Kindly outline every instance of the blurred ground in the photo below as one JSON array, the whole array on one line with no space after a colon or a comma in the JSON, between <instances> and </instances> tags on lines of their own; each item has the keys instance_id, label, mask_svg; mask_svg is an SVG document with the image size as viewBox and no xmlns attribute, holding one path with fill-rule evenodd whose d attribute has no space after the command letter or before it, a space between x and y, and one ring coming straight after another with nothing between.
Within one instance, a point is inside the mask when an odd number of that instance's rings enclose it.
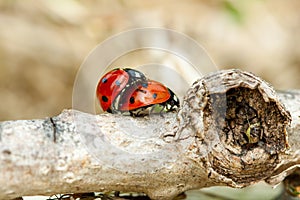
<instances>
[{"instance_id":1,"label":"blurred ground","mask_svg":"<svg viewBox=\"0 0 300 200\"><path fill-rule=\"evenodd\" d=\"M29 0L25 1L17 0L0 0L0 7L0 120L23 119L39 118L59 114L63 108L72 108L72 89L77 70L84 59L93 48L108 37L131 28L155 26L156 27L169 28L187 34L204 46L219 68L239 68L253 72L270 82L278 89L299 88L300 80L300 1L296 0L284 1L277 0L227 1L208 0L202 1L197 0L179 1L165 0L142 1L134 0L129 1L119 0L88 0L84 1L66 0L62 1L54 0L37 1Z\"/></svg>"}]
</instances>

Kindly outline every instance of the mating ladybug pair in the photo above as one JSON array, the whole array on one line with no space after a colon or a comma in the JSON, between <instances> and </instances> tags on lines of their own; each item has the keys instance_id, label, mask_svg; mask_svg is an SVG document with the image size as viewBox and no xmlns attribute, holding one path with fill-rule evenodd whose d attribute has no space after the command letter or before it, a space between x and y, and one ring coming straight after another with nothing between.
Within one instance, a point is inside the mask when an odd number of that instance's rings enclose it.
<instances>
[{"instance_id":1,"label":"mating ladybug pair","mask_svg":"<svg viewBox=\"0 0 300 200\"><path fill-rule=\"evenodd\" d=\"M153 80L147 79L143 73L139 71L133 69L127 68L122 69L118 68L112 70L104 75L100 80L98 84L96 94L101 106L103 110L112 113L124 113L129 112L131 116L142 116L146 115L150 113L158 112L160 113L164 112L168 112L176 110L179 106L179 100L177 96L168 88L161 83Z\"/></svg>"}]
</instances>

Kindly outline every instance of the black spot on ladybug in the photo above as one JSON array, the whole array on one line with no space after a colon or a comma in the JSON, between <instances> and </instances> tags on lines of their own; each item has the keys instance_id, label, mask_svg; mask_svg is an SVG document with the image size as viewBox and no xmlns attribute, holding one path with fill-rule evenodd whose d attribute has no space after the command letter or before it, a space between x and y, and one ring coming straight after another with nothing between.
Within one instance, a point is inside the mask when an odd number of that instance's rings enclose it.
<instances>
[{"instance_id":1,"label":"black spot on ladybug","mask_svg":"<svg viewBox=\"0 0 300 200\"><path fill-rule=\"evenodd\" d=\"M106 96L102 96L102 101L104 102L108 102L108 98Z\"/></svg>"},{"instance_id":2,"label":"black spot on ladybug","mask_svg":"<svg viewBox=\"0 0 300 200\"><path fill-rule=\"evenodd\" d=\"M102 83L106 83L107 82L107 78L103 78L102 81Z\"/></svg>"},{"instance_id":3,"label":"black spot on ladybug","mask_svg":"<svg viewBox=\"0 0 300 200\"><path fill-rule=\"evenodd\" d=\"M132 105L135 101L134 97L130 97L129 103L130 102Z\"/></svg>"},{"instance_id":4,"label":"black spot on ladybug","mask_svg":"<svg viewBox=\"0 0 300 200\"><path fill-rule=\"evenodd\" d=\"M157 97L157 93L155 93L152 95L155 100Z\"/></svg>"},{"instance_id":5,"label":"black spot on ladybug","mask_svg":"<svg viewBox=\"0 0 300 200\"><path fill-rule=\"evenodd\" d=\"M116 80L115 84L118 86L122 85L121 84L120 81Z\"/></svg>"}]
</instances>

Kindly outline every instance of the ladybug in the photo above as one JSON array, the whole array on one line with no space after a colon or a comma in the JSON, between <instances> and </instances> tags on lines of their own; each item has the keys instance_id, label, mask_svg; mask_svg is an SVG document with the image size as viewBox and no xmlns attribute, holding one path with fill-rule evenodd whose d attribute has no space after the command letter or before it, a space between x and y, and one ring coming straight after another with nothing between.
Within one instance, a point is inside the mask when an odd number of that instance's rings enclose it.
<instances>
[{"instance_id":1,"label":"ladybug","mask_svg":"<svg viewBox=\"0 0 300 200\"><path fill-rule=\"evenodd\" d=\"M100 80L97 86L96 94L101 106L103 110L111 113L112 112L111 107L112 103L124 88L133 85L137 86L136 87L142 83L147 81L147 79L144 74L136 70L128 68L117 68L110 71L103 76Z\"/></svg>"},{"instance_id":2,"label":"ladybug","mask_svg":"<svg viewBox=\"0 0 300 200\"><path fill-rule=\"evenodd\" d=\"M154 112L155 110L161 114L163 111L168 112L176 110L180 104L178 97L174 93L174 92L165 86L161 83L153 80L147 80L147 81L137 86L135 85L128 87L122 91L113 103L113 110L116 110L120 112L129 112L131 116L143 116Z\"/></svg>"}]
</instances>

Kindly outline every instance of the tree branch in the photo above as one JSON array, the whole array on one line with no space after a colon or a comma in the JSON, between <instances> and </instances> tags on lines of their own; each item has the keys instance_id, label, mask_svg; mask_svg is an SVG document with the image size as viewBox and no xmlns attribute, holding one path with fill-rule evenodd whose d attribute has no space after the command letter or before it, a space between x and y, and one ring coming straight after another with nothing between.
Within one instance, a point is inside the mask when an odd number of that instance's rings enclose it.
<instances>
[{"instance_id":1,"label":"tree branch","mask_svg":"<svg viewBox=\"0 0 300 200\"><path fill-rule=\"evenodd\" d=\"M236 70L228 70L214 73L200 79L189 89L179 112L166 114L162 117L158 115L152 115L142 118L134 118L127 116L107 114L93 115L73 110L66 110L56 117L33 120L8 121L0 123L0 199L12 199L20 196L35 195L50 195L60 193L76 193L98 191L128 191L143 192L147 194L153 199L170 199L187 190L213 186L227 185L233 187L244 187L263 180L271 184L277 184L293 171L300 162L300 141L299 137L300 123L300 90L282 91L276 94L269 84L249 73Z\"/></svg>"}]
</instances>

